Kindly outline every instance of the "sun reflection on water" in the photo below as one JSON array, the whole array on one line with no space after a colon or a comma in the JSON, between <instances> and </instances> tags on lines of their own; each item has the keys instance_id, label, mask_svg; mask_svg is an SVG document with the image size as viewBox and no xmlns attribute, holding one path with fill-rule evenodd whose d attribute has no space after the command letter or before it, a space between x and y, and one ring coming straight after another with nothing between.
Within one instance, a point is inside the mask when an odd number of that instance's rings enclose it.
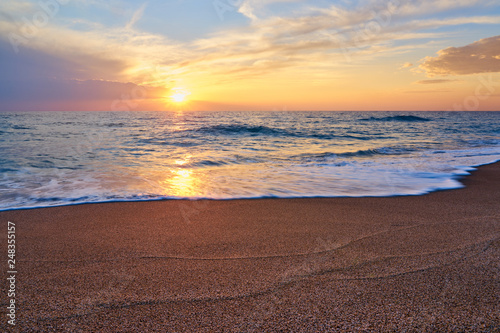
<instances>
[{"instance_id":1,"label":"sun reflection on water","mask_svg":"<svg viewBox=\"0 0 500 333\"><path fill-rule=\"evenodd\" d=\"M172 176L165 180L160 183L166 187L169 196L180 197L192 197L197 196L196 185L195 187L196 182L193 176L193 171L186 169L181 169L177 170L171 170Z\"/></svg>"},{"instance_id":2,"label":"sun reflection on water","mask_svg":"<svg viewBox=\"0 0 500 333\"><path fill-rule=\"evenodd\" d=\"M201 196L201 180L195 171L186 167L192 157L191 155L187 155L173 160L173 166L160 173L155 177L157 180L156 182L161 189L164 195L171 197L180 197L182 198L187 197L191 198Z\"/></svg>"}]
</instances>

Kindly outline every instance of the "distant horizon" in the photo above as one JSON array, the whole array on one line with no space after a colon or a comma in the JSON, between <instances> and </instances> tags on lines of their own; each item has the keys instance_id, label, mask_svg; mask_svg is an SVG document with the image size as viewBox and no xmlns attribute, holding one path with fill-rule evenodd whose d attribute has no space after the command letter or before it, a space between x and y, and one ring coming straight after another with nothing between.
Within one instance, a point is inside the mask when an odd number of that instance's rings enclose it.
<instances>
[{"instance_id":1,"label":"distant horizon","mask_svg":"<svg viewBox=\"0 0 500 333\"><path fill-rule=\"evenodd\" d=\"M0 113L19 112L88 112L155 112L171 112L175 113L192 112L394 112L392 113L399 112L405 113L412 112L467 112L473 113L476 112L480 113L483 112L500 112L500 110L476 110L472 111L462 110L135 110L123 111L101 110L0 110Z\"/></svg>"}]
</instances>

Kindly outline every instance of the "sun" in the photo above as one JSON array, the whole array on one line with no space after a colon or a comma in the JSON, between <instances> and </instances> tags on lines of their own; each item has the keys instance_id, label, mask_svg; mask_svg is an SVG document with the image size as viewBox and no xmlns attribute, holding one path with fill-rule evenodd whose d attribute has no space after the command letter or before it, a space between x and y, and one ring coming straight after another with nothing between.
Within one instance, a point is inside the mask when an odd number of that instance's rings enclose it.
<instances>
[{"instance_id":1,"label":"sun","mask_svg":"<svg viewBox=\"0 0 500 333\"><path fill-rule=\"evenodd\" d=\"M173 101L177 103L179 103L184 102L186 98L186 94L180 93L176 93L170 96Z\"/></svg>"},{"instance_id":2,"label":"sun","mask_svg":"<svg viewBox=\"0 0 500 333\"><path fill-rule=\"evenodd\" d=\"M186 102L187 98L191 93L188 91L182 88L175 88L174 87L173 92L170 96L170 99L175 103L181 103Z\"/></svg>"}]
</instances>

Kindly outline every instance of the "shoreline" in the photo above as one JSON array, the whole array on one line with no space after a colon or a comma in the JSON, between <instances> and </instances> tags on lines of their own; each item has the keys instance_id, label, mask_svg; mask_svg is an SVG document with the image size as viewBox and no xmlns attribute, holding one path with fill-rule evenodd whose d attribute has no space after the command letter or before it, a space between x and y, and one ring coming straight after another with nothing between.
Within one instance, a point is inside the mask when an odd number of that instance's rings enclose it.
<instances>
[{"instance_id":1,"label":"shoreline","mask_svg":"<svg viewBox=\"0 0 500 333\"><path fill-rule=\"evenodd\" d=\"M464 187L463 180L470 176L480 168L489 165L500 164L500 160L498 160L493 162L479 165L469 166L472 170L467 170L468 174L464 175L456 175L451 178L463 185L459 187L436 189L429 190L423 193L413 194L398 194L386 196L313 196L281 197L271 196L253 197L231 198L224 199L212 198L168 198L140 199L136 200L132 199L111 200L107 201L85 202L71 203L50 206L20 207L0 209L0 213L10 211L27 210L51 208L62 207L68 207L82 205L102 204L123 203L136 203L162 201L186 201L190 202L201 201L222 201L245 200L269 200L312 199L322 199L345 198L388 198L407 197L424 196L432 193L444 191L450 191L460 189Z\"/></svg>"},{"instance_id":2,"label":"shoreline","mask_svg":"<svg viewBox=\"0 0 500 333\"><path fill-rule=\"evenodd\" d=\"M498 268L500 259L500 162L479 167L459 181L465 186L459 189L436 191L423 195L390 197L199 200L167 200L84 204L0 212L0 227L7 231L7 221L16 222L18 280L18 328L48 331L156 331L160 329L171 331L292 331L415 330L476 331L497 332L500 328ZM2 309L7 304L5 295L1 300ZM7 294L6 286L2 285L1 295Z\"/></svg>"}]
</instances>

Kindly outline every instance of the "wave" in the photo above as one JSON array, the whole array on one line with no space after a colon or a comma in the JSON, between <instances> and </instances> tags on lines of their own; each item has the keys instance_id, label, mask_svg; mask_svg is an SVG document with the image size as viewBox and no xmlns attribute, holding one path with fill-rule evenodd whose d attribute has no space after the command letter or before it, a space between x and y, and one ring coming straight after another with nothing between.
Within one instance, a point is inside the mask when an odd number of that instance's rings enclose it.
<instances>
[{"instance_id":1,"label":"wave","mask_svg":"<svg viewBox=\"0 0 500 333\"><path fill-rule=\"evenodd\" d=\"M185 164L177 167L188 169L195 168L213 167L216 166L222 166L230 164L239 164L236 162L232 162L224 160L210 160L206 160L196 161L196 162Z\"/></svg>"},{"instance_id":2,"label":"wave","mask_svg":"<svg viewBox=\"0 0 500 333\"><path fill-rule=\"evenodd\" d=\"M362 121L392 121L411 122L419 122L432 121L432 119L428 118L421 117L408 115L397 115L399 116L378 117L372 117L359 119Z\"/></svg>"},{"instance_id":3,"label":"wave","mask_svg":"<svg viewBox=\"0 0 500 333\"><path fill-rule=\"evenodd\" d=\"M392 155L400 155L412 153L415 149L396 147L383 147L371 149L361 150L351 152L346 152L338 153L330 152L310 154L303 154L296 156L302 159L309 160L314 160L321 159L321 160L328 159L341 158L364 157L369 157L379 155L385 155L383 156Z\"/></svg>"},{"instance_id":4,"label":"wave","mask_svg":"<svg viewBox=\"0 0 500 333\"><path fill-rule=\"evenodd\" d=\"M131 126L124 123L120 122L121 123L108 123L104 124L104 126L109 127L118 127Z\"/></svg>"},{"instance_id":5,"label":"wave","mask_svg":"<svg viewBox=\"0 0 500 333\"><path fill-rule=\"evenodd\" d=\"M355 152L347 152L338 154L337 156L346 157L361 157L379 155L398 155L407 154L415 151L415 149L406 148L392 147L382 147L380 148L371 149L363 150L359 150Z\"/></svg>"},{"instance_id":6,"label":"wave","mask_svg":"<svg viewBox=\"0 0 500 333\"><path fill-rule=\"evenodd\" d=\"M293 134L286 130L268 127L266 126L259 126L237 125L216 125L212 126L202 127L193 131L209 134L224 134L229 135L248 134L252 134L256 135L261 134L267 135L282 136L288 136Z\"/></svg>"},{"instance_id":7,"label":"wave","mask_svg":"<svg viewBox=\"0 0 500 333\"><path fill-rule=\"evenodd\" d=\"M214 125L186 131L184 132L193 132L207 134L217 136L217 135L234 136L241 135L258 136L289 137L301 138L324 139L326 140L331 139L347 139L364 140L364 141L373 139L372 137L364 136L360 136L345 134L338 135L331 133L318 133L303 131L293 131L285 129L269 127L261 125L257 126L243 125Z\"/></svg>"},{"instance_id":8,"label":"wave","mask_svg":"<svg viewBox=\"0 0 500 333\"><path fill-rule=\"evenodd\" d=\"M28 130L33 128L25 126L19 125L13 125L12 127L11 125L11 129L20 130Z\"/></svg>"}]
</instances>

